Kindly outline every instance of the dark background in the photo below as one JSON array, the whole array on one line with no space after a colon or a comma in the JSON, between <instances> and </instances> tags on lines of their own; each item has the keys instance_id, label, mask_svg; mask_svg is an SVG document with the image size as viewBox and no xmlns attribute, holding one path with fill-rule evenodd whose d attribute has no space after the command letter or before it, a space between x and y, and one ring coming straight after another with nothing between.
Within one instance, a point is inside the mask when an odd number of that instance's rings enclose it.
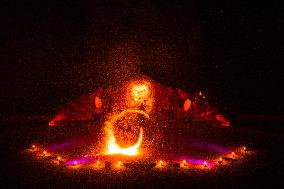
<instances>
[{"instance_id":1,"label":"dark background","mask_svg":"<svg viewBox=\"0 0 284 189\"><path fill-rule=\"evenodd\" d=\"M175 87L181 87L190 92L201 90L205 92L212 103L228 114L283 116L283 67L284 45L282 41L284 30L284 8L280 6L280 1L253 2L241 1L195 1L177 1L169 3L162 1L145 1L141 2L119 1L115 3L107 1L75 1L71 0L61 1L1 1L0 9L0 115L39 115L52 113L62 104L87 92L99 86L110 84L117 72L111 69L113 65L112 56L116 55L118 49L123 53L125 49L135 55L139 62L134 65L140 67L142 72L165 84ZM126 58L125 64L121 63L118 68L131 64L130 60ZM126 53L126 57L131 56Z\"/></svg>"}]
</instances>

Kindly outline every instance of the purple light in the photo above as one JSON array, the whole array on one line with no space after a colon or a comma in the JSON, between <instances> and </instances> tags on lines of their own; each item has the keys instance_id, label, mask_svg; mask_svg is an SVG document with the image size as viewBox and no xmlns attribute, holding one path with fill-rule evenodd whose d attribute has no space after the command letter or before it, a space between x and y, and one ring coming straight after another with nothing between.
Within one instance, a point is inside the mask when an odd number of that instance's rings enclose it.
<instances>
[{"instance_id":1,"label":"purple light","mask_svg":"<svg viewBox=\"0 0 284 189\"><path fill-rule=\"evenodd\" d=\"M188 164L189 163L196 165L204 165L205 160L206 162L208 167L213 167L214 165L214 163L203 159L199 159L194 157L185 156L181 156L177 157L177 155L175 154L166 154L163 156L167 158L166 159L176 160L178 159L178 162L181 162L185 160Z\"/></svg>"},{"instance_id":2,"label":"purple light","mask_svg":"<svg viewBox=\"0 0 284 189\"><path fill-rule=\"evenodd\" d=\"M189 140L190 145L194 146L192 147L197 147L197 148L205 150L214 151L220 153L228 153L232 151L232 149L227 148L214 144L208 143L203 141Z\"/></svg>"},{"instance_id":3,"label":"purple light","mask_svg":"<svg viewBox=\"0 0 284 189\"><path fill-rule=\"evenodd\" d=\"M83 139L74 139L72 140L64 141L60 143L55 144L51 144L47 149L49 149L51 151L59 151L68 149L73 148L77 148L81 146L82 146L82 145L84 141Z\"/></svg>"},{"instance_id":4,"label":"purple light","mask_svg":"<svg viewBox=\"0 0 284 189\"><path fill-rule=\"evenodd\" d=\"M83 164L91 162L95 160L95 158L89 157L83 157L81 158L69 161L65 163L67 166L72 165L74 165L75 161L76 163L77 164Z\"/></svg>"},{"instance_id":5,"label":"purple light","mask_svg":"<svg viewBox=\"0 0 284 189\"><path fill-rule=\"evenodd\" d=\"M64 143L58 144L53 144L48 147L49 150L51 151L55 151L65 149L73 145L71 144L73 143L65 142Z\"/></svg>"},{"instance_id":6,"label":"purple light","mask_svg":"<svg viewBox=\"0 0 284 189\"><path fill-rule=\"evenodd\" d=\"M214 166L214 163L207 161L206 161L199 159L190 158L185 160L188 161L190 163L197 165L204 165L204 162L206 162L206 165L211 167Z\"/></svg>"},{"instance_id":7,"label":"purple light","mask_svg":"<svg viewBox=\"0 0 284 189\"><path fill-rule=\"evenodd\" d=\"M208 143L208 142L197 139L191 138L186 137L188 136L181 136L177 138L176 137L175 135L171 135L170 137L174 139L177 139L177 143L186 144L190 145L190 146L198 148L203 150L212 151L219 153L229 153L233 150L232 149L228 147L224 147L217 144Z\"/></svg>"}]
</instances>

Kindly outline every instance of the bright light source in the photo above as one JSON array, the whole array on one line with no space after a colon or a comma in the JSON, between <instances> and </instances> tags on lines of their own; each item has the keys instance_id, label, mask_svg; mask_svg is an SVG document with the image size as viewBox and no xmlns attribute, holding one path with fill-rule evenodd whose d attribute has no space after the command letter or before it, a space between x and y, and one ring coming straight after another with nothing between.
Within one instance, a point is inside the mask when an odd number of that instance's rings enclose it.
<instances>
[{"instance_id":1,"label":"bright light source","mask_svg":"<svg viewBox=\"0 0 284 189\"><path fill-rule=\"evenodd\" d=\"M139 153L139 148L142 142L143 136L143 130L141 126L140 128L140 132L138 140L135 145L126 148L122 148L116 143L116 139L114 133L114 125L117 120L125 116L126 114L131 113L137 113L142 115L149 119L149 115L143 111L137 110L126 110L115 116L109 121L105 122L106 126L106 134L108 135L107 140L107 154L122 154L131 156L138 155Z\"/></svg>"},{"instance_id":2,"label":"bright light source","mask_svg":"<svg viewBox=\"0 0 284 189\"><path fill-rule=\"evenodd\" d=\"M161 160L159 161L160 165L161 166L165 166L164 162Z\"/></svg>"},{"instance_id":3,"label":"bright light source","mask_svg":"<svg viewBox=\"0 0 284 189\"><path fill-rule=\"evenodd\" d=\"M143 83L139 83L141 84L134 85L131 91L131 95L133 100L136 102L139 100L146 100L150 95L150 91L149 87L145 84Z\"/></svg>"},{"instance_id":4,"label":"bright light source","mask_svg":"<svg viewBox=\"0 0 284 189\"><path fill-rule=\"evenodd\" d=\"M46 152L48 151L43 151L44 154L48 153Z\"/></svg>"},{"instance_id":5,"label":"bright light source","mask_svg":"<svg viewBox=\"0 0 284 189\"><path fill-rule=\"evenodd\" d=\"M77 161L74 161L73 165L76 166L77 165Z\"/></svg>"},{"instance_id":6,"label":"bright light source","mask_svg":"<svg viewBox=\"0 0 284 189\"><path fill-rule=\"evenodd\" d=\"M243 150L246 151L246 147L243 147Z\"/></svg>"},{"instance_id":7,"label":"bright light source","mask_svg":"<svg viewBox=\"0 0 284 189\"><path fill-rule=\"evenodd\" d=\"M61 159L61 157L58 157L57 160L60 161Z\"/></svg>"},{"instance_id":8,"label":"bright light source","mask_svg":"<svg viewBox=\"0 0 284 189\"><path fill-rule=\"evenodd\" d=\"M32 148L35 148L35 145L32 145Z\"/></svg>"},{"instance_id":9,"label":"bright light source","mask_svg":"<svg viewBox=\"0 0 284 189\"><path fill-rule=\"evenodd\" d=\"M183 161L184 165L186 162L184 159Z\"/></svg>"},{"instance_id":10,"label":"bright light source","mask_svg":"<svg viewBox=\"0 0 284 189\"><path fill-rule=\"evenodd\" d=\"M97 164L101 163L99 162L101 161L97 161Z\"/></svg>"},{"instance_id":11,"label":"bright light source","mask_svg":"<svg viewBox=\"0 0 284 189\"><path fill-rule=\"evenodd\" d=\"M207 167L207 163L208 162L204 161L204 167Z\"/></svg>"},{"instance_id":12,"label":"bright light source","mask_svg":"<svg viewBox=\"0 0 284 189\"><path fill-rule=\"evenodd\" d=\"M223 162L222 163L222 158L220 157L218 162L221 166Z\"/></svg>"}]
</instances>

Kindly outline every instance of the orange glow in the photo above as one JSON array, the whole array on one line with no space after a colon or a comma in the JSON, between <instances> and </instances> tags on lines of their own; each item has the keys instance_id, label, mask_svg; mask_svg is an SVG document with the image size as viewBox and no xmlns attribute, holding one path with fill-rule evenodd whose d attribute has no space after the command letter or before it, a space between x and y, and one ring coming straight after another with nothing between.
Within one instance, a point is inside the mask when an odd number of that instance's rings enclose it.
<instances>
[{"instance_id":1,"label":"orange glow","mask_svg":"<svg viewBox=\"0 0 284 189\"><path fill-rule=\"evenodd\" d=\"M218 164L221 165L223 164L221 156L218 161Z\"/></svg>"},{"instance_id":2,"label":"orange glow","mask_svg":"<svg viewBox=\"0 0 284 189\"><path fill-rule=\"evenodd\" d=\"M59 160L57 161L61 160L61 157L56 158Z\"/></svg>"},{"instance_id":3,"label":"orange glow","mask_svg":"<svg viewBox=\"0 0 284 189\"><path fill-rule=\"evenodd\" d=\"M151 92L149 88L146 84L142 83L140 84L134 85L131 90L131 94L132 98L135 102L142 100L142 101L147 100L150 95L150 91Z\"/></svg>"},{"instance_id":4,"label":"orange glow","mask_svg":"<svg viewBox=\"0 0 284 189\"><path fill-rule=\"evenodd\" d=\"M188 111L191 105L191 102L188 98L184 103L184 111Z\"/></svg>"},{"instance_id":5,"label":"orange glow","mask_svg":"<svg viewBox=\"0 0 284 189\"><path fill-rule=\"evenodd\" d=\"M154 103L154 89L150 81L149 81L145 79L138 79L140 80L133 81L130 83L129 83L127 87L126 98L127 105L129 109L139 109L144 111L147 113L148 113L153 109Z\"/></svg>"},{"instance_id":6,"label":"orange glow","mask_svg":"<svg viewBox=\"0 0 284 189\"><path fill-rule=\"evenodd\" d=\"M102 106L102 101L99 97L95 97L95 104L96 108L100 109Z\"/></svg>"},{"instance_id":7,"label":"orange glow","mask_svg":"<svg viewBox=\"0 0 284 189\"><path fill-rule=\"evenodd\" d=\"M106 128L105 126L107 137L107 154L118 154L131 155L131 156L140 154L139 153L139 148L142 142L143 136L143 130L141 126L140 128L140 132L138 140L135 145L125 148L120 147L116 142L116 139L114 135L114 125L116 121L124 116L128 113L137 113L143 115L147 118L149 119L149 115L144 112L145 111L135 110L126 110L115 116L109 121L105 122Z\"/></svg>"},{"instance_id":8,"label":"orange glow","mask_svg":"<svg viewBox=\"0 0 284 189\"><path fill-rule=\"evenodd\" d=\"M42 152L45 154L48 152L46 151Z\"/></svg>"},{"instance_id":9,"label":"orange glow","mask_svg":"<svg viewBox=\"0 0 284 189\"><path fill-rule=\"evenodd\" d=\"M160 165L161 166L165 166L164 162L161 160L159 161Z\"/></svg>"}]
</instances>

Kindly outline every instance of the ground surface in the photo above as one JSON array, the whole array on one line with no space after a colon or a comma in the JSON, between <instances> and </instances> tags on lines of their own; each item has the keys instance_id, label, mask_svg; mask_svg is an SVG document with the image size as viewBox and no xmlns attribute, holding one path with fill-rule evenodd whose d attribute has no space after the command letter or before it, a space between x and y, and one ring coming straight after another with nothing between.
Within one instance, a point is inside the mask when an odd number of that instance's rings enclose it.
<instances>
[{"instance_id":1,"label":"ground surface","mask_svg":"<svg viewBox=\"0 0 284 189\"><path fill-rule=\"evenodd\" d=\"M114 171L95 171L90 169L72 170L59 166L52 166L45 160L34 160L28 155L23 155L23 150L27 148L32 143L37 142L48 147L56 141L69 141L74 138L83 140L83 142L77 142L78 145L86 145L96 142L99 136L95 131L100 128L100 124L95 122L89 123L78 123L60 128L48 128L46 121L37 121L33 120L27 121L19 120L7 121L3 120L1 123L2 160L1 165L1 188L113 188L154 188L236 188L255 188L261 186L267 186L267 188L283 188L283 181L284 133L280 123L266 123L253 125L253 122L236 127L226 128L221 129L201 126L197 126L186 128L179 127L179 129L167 129L163 131L164 139L163 145L160 145L160 150L164 151L165 155L170 154L181 155L188 154L197 158L209 159L220 155L216 150L216 146L230 150L245 145L256 154L243 158L245 159L230 163L230 166L212 169L191 169L185 172L181 171L162 171L152 170L142 171L136 170ZM178 123L184 126L187 123Z\"/></svg>"}]
</instances>

